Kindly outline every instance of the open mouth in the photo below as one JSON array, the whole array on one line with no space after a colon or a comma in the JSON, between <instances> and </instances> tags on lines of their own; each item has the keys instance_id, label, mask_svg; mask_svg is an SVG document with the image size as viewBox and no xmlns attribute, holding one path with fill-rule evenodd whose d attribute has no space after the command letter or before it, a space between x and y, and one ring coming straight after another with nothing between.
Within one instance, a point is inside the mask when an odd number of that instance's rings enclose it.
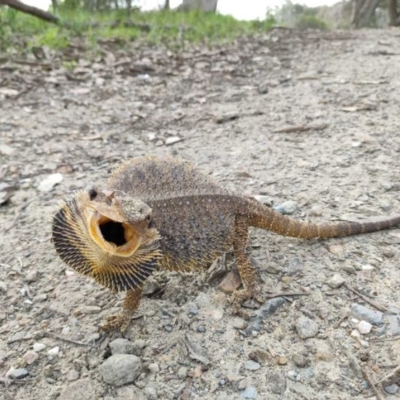
<instances>
[{"instance_id":1,"label":"open mouth","mask_svg":"<svg viewBox=\"0 0 400 400\"><path fill-rule=\"evenodd\" d=\"M103 215L96 211L91 211L89 217L89 231L92 238L96 243L96 244L109 253L116 254L125 257L132 255L137 250L141 243L142 239L139 233L131 226L123 222L115 221L108 217Z\"/></svg>"}]
</instances>

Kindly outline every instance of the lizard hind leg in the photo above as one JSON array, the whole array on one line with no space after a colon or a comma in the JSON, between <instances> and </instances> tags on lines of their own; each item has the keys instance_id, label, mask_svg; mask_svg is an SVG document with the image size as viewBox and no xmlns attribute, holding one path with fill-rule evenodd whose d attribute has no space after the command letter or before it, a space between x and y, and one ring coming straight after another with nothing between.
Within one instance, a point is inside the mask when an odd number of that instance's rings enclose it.
<instances>
[{"instance_id":1,"label":"lizard hind leg","mask_svg":"<svg viewBox=\"0 0 400 400\"><path fill-rule=\"evenodd\" d=\"M112 315L107 318L107 323L99 327L100 332L104 331L108 332L120 329L119 330L123 333L126 330L130 323L132 317L139 306L141 299L143 290L141 286L133 289L129 289L126 293L123 305L123 309L121 313L116 315Z\"/></svg>"},{"instance_id":2,"label":"lizard hind leg","mask_svg":"<svg viewBox=\"0 0 400 400\"><path fill-rule=\"evenodd\" d=\"M248 237L248 230L249 226L247 220L244 216L237 216L235 223L235 232L233 246L235 255L238 265L239 271L243 286L243 289L235 291L233 294L233 306L235 314L244 315L243 311L240 309L243 302L249 299L253 299L262 304L264 301L261 291L258 284L258 280L254 266L252 265L246 252Z\"/></svg>"}]
</instances>

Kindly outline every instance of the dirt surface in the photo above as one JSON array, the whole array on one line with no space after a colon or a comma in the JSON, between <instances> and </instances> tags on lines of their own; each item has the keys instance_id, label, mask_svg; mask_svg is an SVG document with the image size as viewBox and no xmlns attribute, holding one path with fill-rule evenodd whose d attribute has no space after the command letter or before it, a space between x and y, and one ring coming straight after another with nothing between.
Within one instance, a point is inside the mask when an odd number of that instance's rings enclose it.
<instances>
[{"instance_id":1,"label":"dirt surface","mask_svg":"<svg viewBox=\"0 0 400 400\"><path fill-rule=\"evenodd\" d=\"M399 30L315 33L274 30L269 34L210 49L202 47L190 48L180 53L133 44L131 51L119 50L115 43L103 43L101 55L95 61L85 61L76 46L68 55L80 61L75 69L64 69L57 56L45 51L34 59L13 59L0 65L0 228L0 399L110 400L115 399L331 399L400 398L400 271L400 230L326 241L301 241L258 231L252 233L252 251L266 293L290 292L304 294L269 300L260 310L248 309L252 317L247 321L232 315L229 298L218 285L233 263L232 255L197 274L156 273L149 283L138 316L124 336L132 347L139 376L121 387L103 381L109 366L100 367L110 355L109 343L121 335L98 335L97 327L107 316L120 309L121 299L88 279L73 273L58 259L50 241L51 218L61 200L74 191L104 179L120 160L139 155L171 155L189 160L227 186L262 198L297 218L324 221L400 213L400 71Z\"/></svg>"}]
</instances>

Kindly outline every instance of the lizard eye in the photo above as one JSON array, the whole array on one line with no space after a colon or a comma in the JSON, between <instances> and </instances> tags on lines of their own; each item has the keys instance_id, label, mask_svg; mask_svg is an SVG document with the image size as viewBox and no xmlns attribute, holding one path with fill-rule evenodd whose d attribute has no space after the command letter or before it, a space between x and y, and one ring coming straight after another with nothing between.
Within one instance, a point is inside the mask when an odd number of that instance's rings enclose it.
<instances>
[{"instance_id":1,"label":"lizard eye","mask_svg":"<svg viewBox=\"0 0 400 400\"><path fill-rule=\"evenodd\" d=\"M94 188L90 188L92 189L89 189L88 194L89 194L90 200L94 200L97 196L98 193L97 192Z\"/></svg>"}]
</instances>

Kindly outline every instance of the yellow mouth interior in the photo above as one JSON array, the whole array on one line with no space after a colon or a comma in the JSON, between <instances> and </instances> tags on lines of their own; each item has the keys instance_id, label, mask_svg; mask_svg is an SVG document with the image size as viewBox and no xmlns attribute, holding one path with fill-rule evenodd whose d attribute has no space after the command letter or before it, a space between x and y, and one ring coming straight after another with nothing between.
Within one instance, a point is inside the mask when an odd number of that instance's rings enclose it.
<instances>
[{"instance_id":1,"label":"yellow mouth interior","mask_svg":"<svg viewBox=\"0 0 400 400\"><path fill-rule=\"evenodd\" d=\"M98 246L109 253L118 255L124 257L130 257L138 248L142 241L141 235L131 226L125 223L112 220L96 211L92 211L89 216L89 232L91 237Z\"/></svg>"}]
</instances>

